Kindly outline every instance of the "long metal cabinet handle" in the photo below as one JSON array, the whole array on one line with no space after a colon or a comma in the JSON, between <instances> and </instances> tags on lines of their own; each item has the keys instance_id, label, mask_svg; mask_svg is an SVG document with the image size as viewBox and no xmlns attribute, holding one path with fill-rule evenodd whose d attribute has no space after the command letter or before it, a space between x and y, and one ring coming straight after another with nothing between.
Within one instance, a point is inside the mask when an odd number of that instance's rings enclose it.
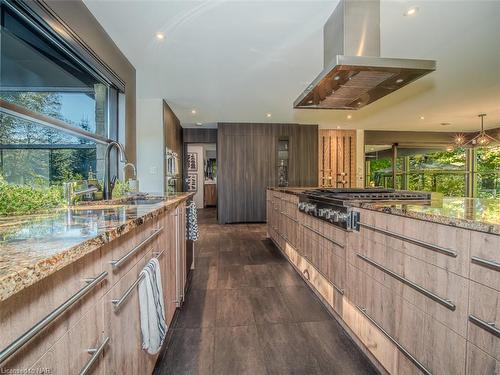
<instances>
[{"instance_id":1,"label":"long metal cabinet handle","mask_svg":"<svg viewBox=\"0 0 500 375\"><path fill-rule=\"evenodd\" d=\"M500 337L500 328L496 327L495 323L489 323L473 315L469 315L469 321L470 321L480 327L492 334L498 337Z\"/></svg>"},{"instance_id":2,"label":"long metal cabinet handle","mask_svg":"<svg viewBox=\"0 0 500 375\"><path fill-rule=\"evenodd\" d=\"M3 362L15 353L35 336L54 321L77 302L90 292L107 277L108 272L104 271L96 277L92 279L88 279L88 284L79 290L68 299L24 333L0 352L0 363Z\"/></svg>"},{"instance_id":3,"label":"long metal cabinet handle","mask_svg":"<svg viewBox=\"0 0 500 375\"><path fill-rule=\"evenodd\" d=\"M367 257L358 253L357 256L387 274L407 285L416 290L422 294L446 307L447 308L453 311L457 308L450 300L443 298L432 292L409 280L403 277L387 268Z\"/></svg>"},{"instance_id":4,"label":"long metal cabinet handle","mask_svg":"<svg viewBox=\"0 0 500 375\"><path fill-rule=\"evenodd\" d=\"M298 223L298 220L294 218L286 213L282 211L279 212L293 221L297 223Z\"/></svg>"},{"instance_id":5,"label":"long metal cabinet handle","mask_svg":"<svg viewBox=\"0 0 500 375\"><path fill-rule=\"evenodd\" d=\"M432 375L432 373L420 362L405 348L394 338L381 326L366 312L366 309L360 306L356 305L357 309L373 324L394 344L395 344L400 351L423 373L427 375Z\"/></svg>"},{"instance_id":6,"label":"long metal cabinet handle","mask_svg":"<svg viewBox=\"0 0 500 375\"><path fill-rule=\"evenodd\" d=\"M112 266L113 269L117 269L123 265L126 261L150 242L155 238L163 231L163 227L160 228L155 230L154 230L150 236L149 236L118 260L113 260L110 262Z\"/></svg>"},{"instance_id":7,"label":"long metal cabinet handle","mask_svg":"<svg viewBox=\"0 0 500 375\"><path fill-rule=\"evenodd\" d=\"M329 238L324 235L311 227L309 225L303 224L302 224L304 227L313 232L319 236L323 238L337 246L344 248L344 245Z\"/></svg>"},{"instance_id":8,"label":"long metal cabinet handle","mask_svg":"<svg viewBox=\"0 0 500 375\"><path fill-rule=\"evenodd\" d=\"M110 339L109 337L106 337L103 341L97 348L93 349L88 349L89 354L93 354L91 358L85 365L79 373L79 375L85 375L89 374L91 369L96 362L97 362L105 348L108 344Z\"/></svg>"},{"instance_id":9,"label":"long metal cabinet handle","mask_svg":"<svg viewBox=\"0 0 500 375\"><path fill-rule=\"evenodd\" d=\"M139 282L144 278L144 274L141 273L139 276L125 292L119 299L115 299L111 300L115 312L118 312L125 302L135 289ZM155 254L158 254L154 256L158 259L163 254L165 250Z\"/></svg>"},{"instance_id":10,"label":"long metal cabinet handle","mask_svg":"<svg viewBox=\"0 0 500 375\"><path fill-rule=\"evenodd\" d=\"M475 256L472 256L471 259L472 262L487 268L489 268L493 270L498 271L500 272L500 263L495 262L495 261L483 259Z\"/></svg>"},{"instance_id":11,"label":"long metal cabinet handle","mask_svg":"<svg viewBox=\"0 0 500 375\"><path fill-rule=\"evenodd\" d=\"M451 257L457 257L457 253L455 251L435 245L419 240L412 238L393 232L364 223L359 223L360 226L395 238L400 239L405 241L428 249L434 251L438 252Z\"/></svg>"}]
</instances>

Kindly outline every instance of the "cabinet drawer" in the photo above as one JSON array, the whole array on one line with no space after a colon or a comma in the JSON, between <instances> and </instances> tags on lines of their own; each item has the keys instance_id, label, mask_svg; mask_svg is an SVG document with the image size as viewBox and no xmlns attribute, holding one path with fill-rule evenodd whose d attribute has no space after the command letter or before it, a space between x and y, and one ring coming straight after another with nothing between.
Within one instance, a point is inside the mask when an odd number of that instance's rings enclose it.
<instances>
[{"instance_id":1,"label":"cabinet drawer","mask_svg":"<svg viewBox=\"0 0 500 375\"><path fill-rule=\"evenodd\" d=\"M500 292L496 290L475 282L471 281L470 289L469 306L468 340L480 348L488 354L500 361ZM490 325L492 322L494 326Z\"/></svg>"},{"instance_id":2,"label":"cabinet drawer","mask_svg":"<svg viewBox=\"0 0 500 375\"><path fill-rule=\"evenodd\" d=\"M165 230L165 228L162 229L161 222L155 219L139 226L128 233L105 245L102 249L102 257L103 267L109 274L109 282L105 290L108 291L129 269L149 251L153 249L157 251L161 244L161 236Z\"/></svg>"},{"instance_id":3,"label":"cabinet drawer","mask_svg":"<svg viewBox=\"0 0 500 375\"><path fill-rule=\"evenodd\" d=\"M434 374L462 374L465 370L465 355L466 339L462 337L418 308L409 303L389 289L352 265L348 265L348 291L347 298L356 305L366 309L366 314L397 343L404 349L397 349L402 353L407 352L429 371ZM414 368L416 364L408 365L407 361L398 360L398 366L404 366L397 373L405 374L414 372L403 368Z\"/></svg>"},{"instance_id":4,"label":"cabinet drawer","mask_svg":"<svg viewBox=\"0 0 500 375\"><path fill-rule=\"evenodd\" d=\"M372 277L412 304L418 307L462 336L466 337L467 306L469 281L465 278L441 268L376 243L372 243L353 250L349 253L349 262L365 272Z\"/></svg>"},{"instance_id":5,"label":"cabinet drawer","mask_svg":"<svg viewBox=\"0 0 500 375\"><path fill-rule=\"evenodd\" d=\"M500 291L500 236L489 234L471 231L471 254L470 275L470 279Z\"/></svg>"},{"instance_id":6,"label":"cabinet drawer","mask_svg":"<svg viewBox=\"0 0 500 375\"><path fill-rule=\"evenodd\" d=\"M140 325L139 306L138 289L136 285L130 295L125 299L120 308L116 312L115 307L112 301L121 299L137 279L141 270L153 255L151 253L147 253L114 285L102 299L104 314L104 332L110 337L109 346L109 353L104 357L105 375L118 374L150 374L152 370L156 356L150 356L142 351L142 339Z\"/></svg>"},{"instance_id":7,"label":"cabinet drawer","mask_svg":"<svg viewBox=\"0 0 500 375\"><path fill-rule=\"evenodd\" d=\"M102 275L100 252L96 251L89 254L42 280L25 289L4 301L0 302L0 351L5 348L29 330L59 306L68 301L89 284L84 281ZM80 298L57 318L48 325L36 336L29 341L14 354L2 365L7 368L28 368L38 359L60 338L80 320L82 316L96 304L102 294L103 285L107 284L105 274L102 280L94 285L85 295Z\"/></svg>"},{"instance_id":8,"label":"cabinet drawer","mask_svg":"<svg viewBox=\"0 0 500 375\"><path fill-rule=\"evenodd\" d=\"M416 258L458 274L465 277L469 276L469 263L470 231L430 222L407 218L395 215L375 212L367 210L362 210L361 215L361 226L358 240L370 243L378 243Z\"/></svg>"},{"instance_id":9,"label":"cabinet drawer","mask_svg":"<svg viewBox=\"0 0 500 375\"><path fill-rule=\"evenodd\" d=\"M467 375L500 375L500 362L472 344L468 342L467 353Z\"/></svg>"},{"instance_id":10,"label":"cabinet drawer","mask_svg":"<svg viewBox=\"0 0 500 375\"><path fill-rule=\"evenodd\" d=\"M106 374L104 370L104 357L108 356L108 347L109 343L108 338L103 332L103 308L102 304L98 303L88 311L84 317L49 349L32 367L33 370L40 369L48 369L48 374L60 375L75 374L79 374L85 366L90 365L90 361L95 360L88 373L95 375ZM89 353L88 349L103 349L98 353Z\"/></svg>"}]
</instances>

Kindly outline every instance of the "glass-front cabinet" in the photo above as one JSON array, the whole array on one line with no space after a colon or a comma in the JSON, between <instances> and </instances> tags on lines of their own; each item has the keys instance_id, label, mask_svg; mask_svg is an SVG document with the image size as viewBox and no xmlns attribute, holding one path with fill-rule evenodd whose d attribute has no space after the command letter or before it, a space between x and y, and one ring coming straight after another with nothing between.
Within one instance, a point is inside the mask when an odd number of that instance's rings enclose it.
<instances>
[{"instance_id":1,"label":"glass-front cabinet","mask_svg":"<svg viewBox=\"0 0 500 375\"><path fill-rule=\"evenodd\" d=\"M284 187L288 186L289 177L288 173L289 173L289 137L279 137L277 144L277 179L279 187Z\"/></svg>"}]
</instances>

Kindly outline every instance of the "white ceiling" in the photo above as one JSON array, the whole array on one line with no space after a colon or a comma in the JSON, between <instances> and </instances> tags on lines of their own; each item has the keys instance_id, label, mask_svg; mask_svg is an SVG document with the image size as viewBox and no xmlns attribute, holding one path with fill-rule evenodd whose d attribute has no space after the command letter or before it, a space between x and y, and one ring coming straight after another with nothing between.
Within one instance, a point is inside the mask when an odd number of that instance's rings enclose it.
<instances>
[{"instance_id":1,"label":"white ceiling","mask_svg":"<svg viewBox=\"0 0 500 375\"><path fill-rule=\"evenodd\" d=\"M193 126L197 122L285 122L316 123L323 127L404 130L436 130L441 131L472 130L478 127L477 113L487 112L486 128L500 127L500 1L427 1L381 0L381 55L385 57L437 59L437 71L358 111L310 110L293 110L292 102L322 69L323 59L322 27L339 0L319 1L130 1L84 0L87 6L137 69L137 94L139 98L165 98L185 126ZM417 6L419 10L415 16L409 17L402 14L411 6ZM165 33L165 40L159 42L154 35L159 31ZM440 126L441 122L449 122L450 126Z\"/></svg>"}]
</instances>

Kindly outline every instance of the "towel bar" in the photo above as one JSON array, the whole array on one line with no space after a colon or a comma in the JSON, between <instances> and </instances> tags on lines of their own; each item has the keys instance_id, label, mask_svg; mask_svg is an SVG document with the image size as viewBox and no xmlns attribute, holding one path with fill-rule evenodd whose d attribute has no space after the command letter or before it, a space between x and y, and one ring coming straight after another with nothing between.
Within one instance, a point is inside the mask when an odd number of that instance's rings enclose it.
<instances>
[{"instance_id":1,"label":"towel bar","mask_svg":"<svg viewBox=\"0 0 500 375\"><path fill-rule=\"evenodd\" d=\"M113 269L117 269L123 265L126 261L150 242L155 238L162 232L164 228L162 227L158 229L157 229L152 232L150 236L149 236L126 254L124 256L117 260L113 260L110 262L112 266Z\"/></svg>"},{"instance_id":2,"label":"towel bar","mask_svg":"<svg viewBox=\"0 0 500 375\"><path fill-rule=\"evenodd\" d=\"M135 288L144 277L144 273L141 273L138 277L119 299L115 299L111 300L111 301L114 306L114 312L118 312L124 303L132 293L135 289ZM165 250L163 250L160 252L154 254L158 254L153 257L159 259Z\"/></svg>"}]
</instances>

